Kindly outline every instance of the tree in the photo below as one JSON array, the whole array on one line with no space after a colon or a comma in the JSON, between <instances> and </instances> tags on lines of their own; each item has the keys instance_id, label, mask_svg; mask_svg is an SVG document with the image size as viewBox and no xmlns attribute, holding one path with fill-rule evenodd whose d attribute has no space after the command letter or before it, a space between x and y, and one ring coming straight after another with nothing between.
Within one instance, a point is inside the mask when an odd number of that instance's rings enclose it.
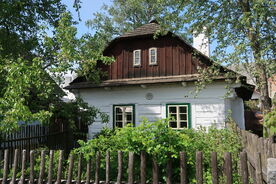
<instances>
[{"instance_id":1,"label":"tree","mask_svg":"<svg viewBox=\"0 0 276 184\"><path fill-rule=\"evenodd\" d=\"M107 40L115 35L121 34L145 23L152 19L157 19L164 30L171 30L176 33L184 33L184 35L190 35L204 32L209 38L211 42L216 43L216 49L214 50L212 59L216 62L223 65L244 63L252 68L247 69L256 81L257 90L261 93L261 97L260 101L264 112L269 111L271 107L271 101L268 95L268 86L267 79L275 72L275 54L276 48L275 41L275 30L276 16L275 1L271 0L222 0L218 1L214 0L196 1L184 0L180 1L170 0L166 1L160 0L156 1L144 0L128 0L124 1L118 0L114 0L112 6L104 6L102 12L95 14L96 18L86 23L95 29L99 32L104 34L103 37Z\"/></svg>"},{"instance_id":2,"label":"tree","mask_svg":"<svg viewBox=\"0 0 276 184\"><path fill-rule=\"evenodd\" d=\"M60 97L64 95L56 82L59 82L59 75L55 75L55 82L50 76L50 74L59 74L71 70L76 70L78 62L81 60L79 72L84 71L83 74L89 73L86 66L89 64L89 71L95 70L95 63L99 58L105 60L94 46L94 41L92 35L85 35L79 39L76 36L77 30L74 26L76 23L61 2L61 0L5 0L0 2L1 9L0 12L0 31L1 35L0 40L0 118L0 132L10 132L18 129L18 121L31 122L37 120L43 123L48 123L52 115L58 111L57 109L71 109L64 107L60 108L61 101ZM85 111L78 111L86 116L86 120L92 123L93 119L100 112L79 100L74 103L74 107L78 106ZM80 9L80 2L75 0L75 5L76 9ZM68 119L70 119L70 113L68 113ZM92 72L97 74L101 72Z\"/></svg>"}]
</instances>

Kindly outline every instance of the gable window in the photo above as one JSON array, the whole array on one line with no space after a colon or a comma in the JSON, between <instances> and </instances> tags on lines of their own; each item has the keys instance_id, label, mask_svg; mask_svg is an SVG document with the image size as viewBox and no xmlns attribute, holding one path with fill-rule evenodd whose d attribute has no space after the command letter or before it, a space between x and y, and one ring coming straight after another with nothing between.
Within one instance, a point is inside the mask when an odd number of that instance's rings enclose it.
<instances>
[{"instance_id":1,"label":"gable window","mask_svg":"<svg viewBox=\"0 0 276 184\"><path fill-rule=\"evenodd\" d=\"M140 66L141 64L141 50L134 50L133 53L133 65L136 66Z\"/></svg>"},{"instance_id":2,"label":"gable window","mask_svg":"<svg viewBox=\"0 0 276 184\"><path fill-rule=\"evenodd\" d=\"M169 122L169 127L173 128L174 129L178 129L189 128L191 127L190 122L190 115L191 117L190 110L190 104L167 104L167 117L171 118Z\"/></svg>"},{"instance_id":3,"label":"gable window","mask_svg":"<svg viewBox=\"0 0 276 184\"><path fill-rule=\"evenodd\" d=\"M134 117L135 112L134 105L115 105L113 106L114 118L114 127L122 128L128 124L132 124L134 125L135 118Z\"/></svg>"},{"instance_id":4,"label":"gable window","mask_svg":"<svg viewBox=\"0 0 276 184\"><path fill-rule=\"evenodd\" d=\"M150 65L154 65L157 64L157 48L150 48L149 51L149 63Z\"/></svg>"}]
</instances>

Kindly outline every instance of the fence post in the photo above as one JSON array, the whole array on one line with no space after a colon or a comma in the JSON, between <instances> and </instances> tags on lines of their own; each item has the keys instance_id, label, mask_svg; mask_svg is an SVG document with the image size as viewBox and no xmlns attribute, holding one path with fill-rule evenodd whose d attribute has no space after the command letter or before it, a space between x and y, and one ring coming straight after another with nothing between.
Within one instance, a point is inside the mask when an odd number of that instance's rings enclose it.
<instances>
[{"instance_id":1,"label":"fence post","mask_svg":"<svg viewBox=\"0 0 276 184\"><path fill-rule=\"evenodd\" d=\"M49 162L48 173L48 184L52 184L52 171L53 173L52 169L53 171L53 166L54 152L53 150L50 150Z\"/></svg>"},{"instance_id":2,"label":"fence post","mask_svg":"<svg viewBox=\"0 0 276 184\"><path fill-rule=\"evenodd\" d=\"M118 151L118 171L117 180L117 184L121 184L122 174L122 163L123 165L122 160L122 151Z\"/></svg>"},{"instance_id":3,"label":"fence post","mask_svg":"<svg viewBox=\"0 0 276 184\"><path fill-rule=\"evenodd\" d=\"M74 167L74 156L71 152L69 159L69 164L68 171L67 182L65 183L70 184L72 183L73 165Z\"/></svg>"},{"instance_id":4,"label":"fence post","mask_svg":"<svg viewBox=\"0 0 276 184\"><path fill-rule=\"evenodd\" d=\"M231 154L230 152L226 152L224 155L224 167L226 178L226 184L231 184L233 183L232 174L232 159Z\"/></svg>"},{"instance_id":5,"label":"fence post","mask_svg":"<svg viewBox=\"0 0 276 184\"><path fill-rule=\"evenodd\" d=\"M109 184L110 182L110 175L109 177L110 171L110 152L108 151L106 151L106 182L104 183Z\"/></svg>"},{"instance_id":6,"label":"fence post","mask_svg":"<svg viewBox=\"0 0 276 184\"><path fill-rule=\"evenodd\" d=\"M169 152L168 157L168 159L166 169L166 184L172 184L172 162L171 155Z\"/></svg>"},{"instance_id":7,"label":"fence post","mask_svg":"<svg viewBox=\"0 0 276 184\"><path fill-rule=\"evenodd\" d=\"M240 155L240 163L241 167L242 183L245 184L249 184L249 176L248 171L247 158L247 154L244 150L244 152L241 152Z\"/></svg>"},{"instance_id":8,"label":"fence post","mask_svg":"<svg viewBox=\"0 0 276 184\"><path fill-rule=\"evenodd\" d=\"M214 184L218 184L218 175L217 160L217 154L216 152L212 152L211 157L211 162L212 178L212 183Z\"/></svg>"},{"instance_id":9,"label":"fence post","mask_svg":"<svg viewBox=\"0 0 276 184\"><path fill-rule=\"evenodd\" d=\"M61 183L62 171L62 166L64 151L62 150L60 150L59 157L58 166L57 177L56 184L60 184Z\"/></svg>"},{"instance_id":10,"label":"fence post","mask_svg":"<svg viewBox=\"0 0 276 184\"><path fill-rule=\"evenodd\" d=\"M140 157L141 161L140 159L140 181L141 179L140 183L142 184L146 184L146 155L145 151L142 151Z\"/></svg>"},{"instance_id":11,"label":"fence post","mask_svg":"<svg viewBox=\"0 0 276 184\"><path fill-rule=\"evenodd\" d=\"M180 152L180 184L186 184L188 183L187 178L187 173L186 175L187 169L186 155L185 152Z\"/></svg>"},{"instance_id":12,"label":"fence post","mask_svg":"<svg viewBox=\"0 0 276 184\"><path fill-rule=\"evenodd\" d=\"M256 162L255 161L256 173L256 178L257 184L261 184L263 183L262 172L261 157L261 156L260 152L257 152L255 156Z\"/></svg>"},{"instance_id":13,"label":"fence post","mask_svg":"<svg viewBox=\"0 0 276 184\"><path fill-rule=\"evenodd\" d=\"M4 163L3 174L3 178L2 182L5 183L6 183L8 175L8 168L9 158L8 160L9 155L9 151L7 148L4 153Z\"/></svg>"},{"instance_id":14,"label":"fence post","mask_svg":"<svg viewBox=\"0 0 276 184\"><path fill-rule=\"evenodd\" d=\"M90 171L91 173L91 160L89 157L87 164L86 177L86 184L90 184L90 180L91 176Z\"/></svg>"},{"instance_id":15,"label":"fence post","mask_svg":"<svg viewBox=\"0 0 276 184\"><path fill-rule=\"evenodd\" d=\"M34 182L34 163L35 165L34 160L34 150L31 150L30 153L30 171L29 184L33 184Z\"/></svg>"},{"instance_id":16,"label":"fence post","mask_svg":"<svg viewBox=\"0 0 276 184\"><path fill-rule=\"evenodd\" d=\"M267 184L275 184L276 182L276 158L268 158L267 161Z\"/></svg>"},{"instance_id":17,"label":"fence post","mask_svg":"<svg viewBox=\"0 0 276 184\"><path fill-rule=\"evenodd\" d=\"M152 169L153 175L152 173L153 177L153 184L158 184L159 182L159 167L157 162L155 158L153 160L153 168L152 166L153 171Z\"/></svg>"},{"instance_id":18,"label":"fence post","mask_svg":"<svg viewBox=\"0 0 276 184\"><path fill-rule=\"evenodd\" d=\"M13 168L13 172L12 177L11 184L14 184L16 180L16 174L18 162L18 151L20 150L16 149L15 148L14 157Z\"/></svg>"},{"instance_id":19,"label":"fence post","mask_svg":"<svg viewBox=\"0 0 276 184\"><path fill-rule=\"evenodd\" d=\"M99 177L100 163L101 156L100 151L97 151L96 156L96 161L95 176L95 184L99 184L99 179L100 181Z\"/></svg>"},{"instance_id":20,"label":"fence post","mask_svg":"<svg viewBox=\"0 0 276 184\"><path fill-rule=\"evenodd\" d=\"M25 173L26 159L26 150L22 150L22 160L21 171L21 175L19 184L24 184L25 178Z\"/></svg>"},{"instance_id":21,"label":"fence post","mask_svg":"<svg viewBox=\"0 0 276 184\"><path fill-rule=\"evenodd\" d=\"M197 151L196 154L196 178L197 184L203 184L203 153L201 151Z\"/></svg>"},{"instance_id":22,"label":"fence post","mask_svg":"<svg viewBox=\"0 0 276 184\"><path fill-rule=\"evenodd\" d=\"M77 181L76 183L79 184L81 184L81 176L82 162L82 154L79 154L78 165Z\"/></svg>"},{"instance_id":23,"label":"fence post","mask_svg":"<svg viewBox=\"0 0 276 184\"><path fill-rule=\"evenodd\" d=\"M43 184L44 175L45 171L45 150L42 150L41 153L41 157L40 170L39 175L38 184Z\"/></svg>"},{"instance_id":24,"label":"fence post","mask_svg":"<svg viewBox=\"0 0 276 184\"><path fill-rule=\"evenodd\" d=\"M129 152L128 167L128 184L133 184L134 182L133 175L135 174L133 173L134 167L134 154L133 152Z\"/></svg>"}]
</instances>

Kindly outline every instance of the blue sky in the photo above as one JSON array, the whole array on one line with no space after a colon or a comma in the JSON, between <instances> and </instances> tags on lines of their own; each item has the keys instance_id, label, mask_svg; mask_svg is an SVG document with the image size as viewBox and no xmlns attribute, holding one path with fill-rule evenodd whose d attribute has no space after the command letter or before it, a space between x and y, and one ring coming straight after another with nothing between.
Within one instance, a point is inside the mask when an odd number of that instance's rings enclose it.
<instances>
[{"instance_id":1,"label":"blue sky","mask_svg":"<svg viewBox=\"0 0 276 184\"><path fill-rule=\"evenodd\" d=\"M88 20L93 18L93 13L94 13L101 10L102 5L106 4L108 5L112 3L111 0L80 0L82 1L81 5L80 14L82 20L81 21L77 26L78 30L78 36L83 35L83 34L88 32L92 32L92 30L90 30L85 26L85 22ZM62 0L63 3L66 4L68 9L72 14L75 20L78 20L78 15L74 8L73 7L74 0Z\"/></svg>"}]
</instances>

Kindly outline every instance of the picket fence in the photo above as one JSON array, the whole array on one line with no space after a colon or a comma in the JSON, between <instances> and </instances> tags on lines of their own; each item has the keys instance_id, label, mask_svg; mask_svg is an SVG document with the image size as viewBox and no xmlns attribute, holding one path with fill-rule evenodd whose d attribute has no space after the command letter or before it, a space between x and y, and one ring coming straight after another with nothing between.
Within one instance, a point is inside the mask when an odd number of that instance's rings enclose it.
<instances>
[{"instance_id":1,"label":"picket fence","mask_svg":"<svg viewBox=\"0 0 276 184\"><path fill-rule=\"evenodd\" d=\"M22 150L22 158L20 178L16 178L18 168L18 155L20 154L18 149L16 149L14 155L12 173L12 177L8 179L8 161L7 161L9 152L6 149L5 154L3 172L3 176L0 183L8 183L13 184L18 183L22 184L27 183L31 184L36 183L41 184L48 183L48 184L52 183L59 184L64 183L69 184L74 183L79 184L83 183L88 184L93 183L97 184L102 183L115 183L110 181L110 153L106 152L105 165L105 180L100 182L99 171L100 173L100 161L101 157L100 152L97 152L95 162L95 169L94 171L95 175L94 180L91 180L91 161L88 162L86 166L86 179L81 181L82 169L82 155L78 155L77 163L77 168L74 168L74 162L76 158L76 155L70 154L66 179L62 178L62 164L64 157L64 150L59 151L58 171L53 171L54 155L58 151L50 150L49 154L48 175L46 179L45 174L45 160L46 152L45 150L41 151L41 159L38 179L34 177L34 164L35 160L34 155L34 150L30 151L30 163L29 165L30 173L28 178L25 177L26 173L26 160L27 154L26 150ZM134 152L128 152L128 170L127 168L128 178L125 182L122 181L123 171L123 156L121 151L118 151L118 157L117 174L117 184L125 183L132 184L137 183L146 184L148 178L146 176L146 156L145 152L141 152L140 157L140 182L134 181L134 158ZM224 175L226 179L226 184L233 184L232 159L231 153L227 152L224 155ZM187 162L185 152L179 152L180 160L179 164L180 170L179 176L181 184L188 184L186 168L187 170ZM204 179L203 176L203 153L199 150L196 154L196 176L197 184L203 184ZM243 151L240 155L241 174L243 183L248 184L249 179L249 175L247 167L247 153ZM217 153L213 152L211 155L211 160L212 180L213 184L219 184ZM152 183L156 184L160 183L159 178L159 167L156 161L152 159ZM166 166L166 183L169 184L175 183L172 180L172 159L169 159ZM77 169L77 178L72 178L74 169ZM53 179L53 172L57 172L57 178Z\"/></svg>"}]
</instances>

